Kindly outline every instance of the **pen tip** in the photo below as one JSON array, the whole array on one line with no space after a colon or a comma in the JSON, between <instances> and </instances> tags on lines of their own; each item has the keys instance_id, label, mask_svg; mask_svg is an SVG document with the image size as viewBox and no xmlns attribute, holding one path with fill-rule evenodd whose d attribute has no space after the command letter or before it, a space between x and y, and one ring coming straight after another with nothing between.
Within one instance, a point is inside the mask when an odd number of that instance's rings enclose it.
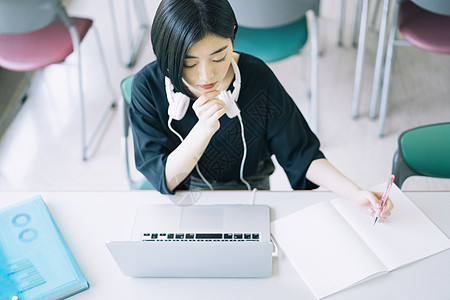
<instances>
[{"instance_id":1,"label":"pen tip","mask_svg":"<svg viewBox=\"0 0 450 300\"><path fill-rule=\"evenodd\" d=\"M376 223L378 218L376 217L374 221L373 225L374 227Z\"/></svg>"}]
</instances>

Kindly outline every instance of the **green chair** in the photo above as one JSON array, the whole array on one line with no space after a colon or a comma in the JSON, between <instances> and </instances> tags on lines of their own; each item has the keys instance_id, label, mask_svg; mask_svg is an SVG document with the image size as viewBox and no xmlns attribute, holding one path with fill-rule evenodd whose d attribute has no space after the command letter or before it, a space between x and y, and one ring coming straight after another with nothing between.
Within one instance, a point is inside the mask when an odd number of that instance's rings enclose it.
<instances>
[{"instance_id":1,"label":"green chair","mask_svg":"<svg viewBox=\"0 0 450 300\"><path fill-rule=\"evenodd\" d=\"M416 175L440 178L450 178L450 123L441 123L424 126L411 129L404 132L399 136L398 143L398 148L393 158L393 163L392 172L395 176L395 183L400 189L404 182L408 177Z\"/></svg>"},{"instance_id":2,"label":"green chair","mask_svg":"<svg viewBox=\"0 0 450 300\"><path fill-rule=\"evenodd\" d=\"M318 124L318 30L319 0L248 0L244 1L240 0L229 0L230 3L235 13L239 27L234 42L234 50L251 54L261 59L267 63L278 61L299 53L304 47L310 35L311 78L309 95L311 100L310 113L310 120L309 125L314 132L317 132ZM307 15L308 10L312 12L312 19L308 28Z\"/></svg>"},{"instance_id":3,"label":"green chair","mask_svg":"<svg viewBox=\"0 0 450 300\"><path fill-rule=\"evenodd\" d=\"M153 190L155 189L148 180L144 179L138 180L134 180L131 175L130 169L129 158L128 139L130 127L130 124L128 116L128 109L130 105L131 101L131 92L132 82L135 75L130 75L122 80L121 85L122 97L123 95L122 116L123 124L122 145L126 169L126 173L130 188L136 190Z\"/></svg>"}]
</instances>

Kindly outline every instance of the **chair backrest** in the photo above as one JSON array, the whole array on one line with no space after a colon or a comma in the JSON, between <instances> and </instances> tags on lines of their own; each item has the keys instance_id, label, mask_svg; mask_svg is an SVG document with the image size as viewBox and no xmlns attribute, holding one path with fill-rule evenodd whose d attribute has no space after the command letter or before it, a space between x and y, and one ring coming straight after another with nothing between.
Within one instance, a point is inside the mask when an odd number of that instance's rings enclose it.
<instances>
[{"instance_id":1,"label":"chair backrest","mask_svg":"<svg viewBox=\"0 0 450 300\"><path fill-rule=\"evenodd\" d=\"M61 4L61 0L0 0L0 33L21 33L33 31L40 29L51 23L59 17Z\"/></svg>"},{"instance_id":2,"label":"chair backrest","mask_svg":"<svg viewBox=\"0 0 450 300\"><path fill-rule=\"evenodd\" d=\"M309 10L313 10L318 16L319 8L319 0L229 0L230 3L235 13L239 25L242 26L252 28L268 28L282 26L296 21L305 16L305 13Z\"/></svg>"},{"instance_id":3,"label":"chair backrest","mask_svg":"<svg viewBox=\"0 0 450 300\"><path fill-rule=\"evenodd\" d=\"M134 75L129 75L121 81L120 87L121 89L123 100L122 121L123 119L123 134L124 140L123 144L124 152L124 156L127 178L131 189L136 190L156 190L149 181L145 179L143 179L136 181L132 178L130 171L130 167L128 157L129 153L128 145L128 141L129 131L130 125L128 117L128 109L130 105L131 101L131 91Z\"/></svg>"},{"instance_id":4,"label":"chair backrest","mask_svg":"<svg viewBox=\"0 0 450 300\"><path fill-rule=\"evenodd\" d=\"M450 16L450 1L448 0L410 0L420 7L431 12L438 14Z\"/></svg>"},{"instance_id":5,"label":"chair backrest","mask_svg":"<svg viewBox=\"0 0 450 300\"><path fill-rule=\"evenodd\" d=\"M396 177L396 183L400 188L405 179L410 176L416 175L440 178L450 178L450 123L439 123L415 128L408 130L401 134L398 140L398 149L393 161L393 173Z\"/></svg>"},{"instance_id":6,"label":"chair backrest","mask_svg":"<svg viewBox=\"0 0 450 300\"><path fill-rule=\"evenodd\" d=\"M123 79L121 83L121 88L122 94L124 99L128 105L131 103L131 91L132 83L134 76L135 75L129 75L129 76Z\"/></svg>"}]
</instances>

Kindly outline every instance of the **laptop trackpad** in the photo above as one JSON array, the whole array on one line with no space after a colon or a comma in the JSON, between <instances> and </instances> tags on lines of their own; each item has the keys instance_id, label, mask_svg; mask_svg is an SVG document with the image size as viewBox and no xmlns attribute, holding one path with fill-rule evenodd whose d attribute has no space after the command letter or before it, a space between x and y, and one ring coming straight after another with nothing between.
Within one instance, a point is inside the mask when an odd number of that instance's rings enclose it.
<instances>
[{"instance_id":1,"label":"laptop trackpad","mask_svg":"<svg viewBox=\"0 0 450 300\"><path fill-rule=\"evenodd\" d=\"M223 227L224 211L222 208L208 207L191 206L189 207L183 207L181 221L181 228L200 228L205 229L209 228L214 229L219 229Z\"/></svg>"}]
</instances>

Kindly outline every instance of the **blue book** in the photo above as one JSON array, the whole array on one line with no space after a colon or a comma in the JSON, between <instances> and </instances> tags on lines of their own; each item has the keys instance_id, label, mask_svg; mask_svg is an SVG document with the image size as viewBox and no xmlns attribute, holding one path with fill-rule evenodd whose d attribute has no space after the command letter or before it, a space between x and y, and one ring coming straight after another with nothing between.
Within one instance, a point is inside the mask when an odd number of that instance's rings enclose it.
<instances>
[{"instance_id":1,"label":"blue book","mask_svg":"<svg viewBox=\"0 0 450 300\"><path fill-rule=\"evenodd\" d=\"M37 196L0 210L0 299L14 300L61 299L66 298L89 288L89 284L80 269L41 196Z\"/></svg>"}]
</instances>

